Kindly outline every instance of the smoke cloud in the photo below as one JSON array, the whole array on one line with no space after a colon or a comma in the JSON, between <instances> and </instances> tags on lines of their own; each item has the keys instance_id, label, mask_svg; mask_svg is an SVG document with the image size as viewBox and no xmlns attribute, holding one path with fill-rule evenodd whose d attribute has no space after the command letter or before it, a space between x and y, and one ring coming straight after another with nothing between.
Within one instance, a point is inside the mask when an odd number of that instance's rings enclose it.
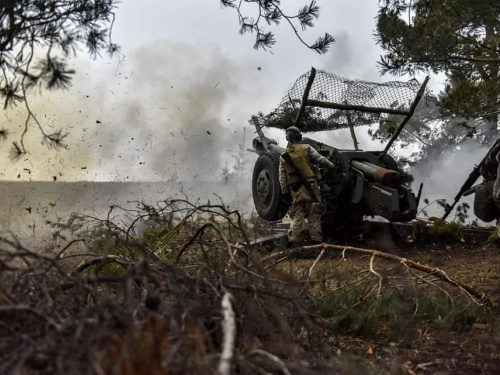
<instances>
[{"instance_id":1,"label":"smoke cloud","mask_svg":"<svg viewBox=\"0 0 500 375\"><path fill-rule=\"evenodd\" d=\"M414 177L414 190L416 191L422 181L424 184L420 209L424 207L423 199L427 199L431 203L438 199L445 199L451 205L455 197L473 169L482 159L489 149L489 147L479 146L477 142L473 141L466 141L452 149L444 150L441 154L429 159L429 161L417 165L411 172ZM426 210L429 216L434 216L441 217L444 213L443 209L436 204L431 204ZM459 203L465 202L469 204L471 208L469 219L476 219L472 211L474 195L471 196L462 198ZM454 214L452 213L449 219L454 220ZM480 178L476 183L482 182Z\"/></svg>"},{"instance_id":2,"label":"smoke cloud","mask_svg":"<svg viewBox=\"0 0 500 375\"><path fill-rule=\"evenodd\" d=\"M2 182L0 201L0 231L11 230L19 237L40 244L43 237L50 243L50 228L46 221L56 221L77 212L104 217L112 204L127 207L135 200L153 204L158 201L173 198L218 202L220 197L227 204L248 214L252 209L251 176L255 155L245 151L251 144L251 130L245 129L250 113L257 112L260 98L255 94L263 87L243 87L238 83L252 78L241 79L241 71L249 67L259 75L256 62L238 62L223 55L214 47L162 42L142 47L124 59L111 61L103 70L102 61L75 61L74 66L77 73L70 91L43 91L30 93L30 106L48 134L63 128L67 133L68 149L56 151L42 145L42 137L35 125L31 124L25 140L29 153L16 161L7 160L10 142L19 139L24 128L26 113L22 105L2 114L0 125L10 130L9 138L0 144L3 163L0 178L16 182ZM223 181L222 169L227 166L232 173L237 158L245 163L245 172L227 183Z\"/></svg>"},{"instance_id":3,"label":"smoke cloud","mask_svg":"<svg viewBox=\"0 0 500 375\"><path fill-rule=\"evenodd\" d=\"M237 74L242 65L220 54L215 47L202 48L184 44L160 43L154 46L142 47L124 60L114 61L103 71L92 64L79 62L75 67L78 74L70 91L33 93L31 97L31 106L48 133L61 128L68 130L67 142L70 149L54 152L41 145L41 135L33 125L25 142L30 154L15 163L4 163L2 178L12 180L52 180L55 176L64 181L84 180L119 181L158 181L170 179L173 174L181 180L217 180L226 161L231 162L249 116L248 108L252 108L252 91L241 91L237 83L242 78ZM10 140L18 139L22 131L26 114L21 106L6 114L1 124L11 130ZM9 141L2 143L2 157L6 158ZM246 103L246 109L235 106L237 102Z\"/></svg>"}]
</instances>

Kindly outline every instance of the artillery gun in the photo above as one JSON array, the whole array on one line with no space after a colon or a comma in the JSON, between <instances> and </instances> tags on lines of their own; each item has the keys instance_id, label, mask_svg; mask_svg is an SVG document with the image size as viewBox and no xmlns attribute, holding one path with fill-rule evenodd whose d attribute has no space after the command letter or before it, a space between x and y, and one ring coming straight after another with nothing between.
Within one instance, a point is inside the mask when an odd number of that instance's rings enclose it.
<instances>
[{"instance_id":1,"label":"artillery gun","mask_svg":"<svg viewBox=\"0 0 500 375\"><path fill-rule=\"evenodd\" d=\"M265 117L258 118L254 116L252 120L257 130L258 136L253 141L253 149L259 156L254 166L252 182L253 199L257 213L266 221L276 221L282 219L290 208L282 198L278 174L280 155L284 150L276 141L265 137L262 130L263 126L285 129L293 124L303 131L335 130L341 128L350 128L354 144L354 149L339 149L306 137L302 139L301 143L309 144L321 154L337 165L336 169L322 169L322 178L320 188L324 209L323 222L325 230L344 224L354 224L362 222L364 216L380 216L390 221L405 222L413 220L416 216L422 189L422 184L416 196L411 189L408 177L398 166L396 162L387 152L414 112L417 105L424 93L428 77L421 86L412 81L410 87L396 85L396 89L406 91L398 103L393 101L387 107L375 106L383 84L373 84L366 89L368 83L361 81L350 81L325 72L318 71L323 75L320 80L324 87L315 88L313 84L317 71L313 68L309 74L301 77L297 82L307 80L299 107L294 107L299 101L292 98L297 89L298 83L290 91L277 111ZM364 151L359 149L354 130L354 126L367 125L376 121L394 121L397 116L404 116L389 142L383 151ZM324 76L335 82L343 79L342 103L329 102L309 99L311 92L319 93L325 98L324 84L326 80ZM353 95L353 88L363 86L361 94ZM307 106L321 108L321 110L307 110ZM414 101L406 99L410 93ZM382 102L387 99L388 95L383 95ZM384 86L385 89L395 88ZM328 111L325 117L324 109ZM293 123L289 120L294 117Z\"/></svg>"}]
</instances>

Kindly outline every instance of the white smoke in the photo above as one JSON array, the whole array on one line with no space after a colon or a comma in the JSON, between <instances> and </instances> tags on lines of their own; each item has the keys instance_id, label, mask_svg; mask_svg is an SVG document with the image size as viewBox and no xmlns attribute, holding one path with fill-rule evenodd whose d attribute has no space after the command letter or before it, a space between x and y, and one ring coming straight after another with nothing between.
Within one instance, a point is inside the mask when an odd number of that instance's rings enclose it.
<instances>
[{"instance_id":1,"label":"white smoke","mask_svg":"<svg viewBox=\"0 0 500 375\"><path fill-rule=\"evenodd\" d=\"M479 146L477 142L473 141L466 141L455 147L445 150L436 158L417 165L410 171L414 177L414 189L416 192L421 181L424 184L420 209L427 205L422 201L426 199L431 203L439 199L445 199L448 204L452 204L455 197L473 169L475 165L479 164L489 149L487 146ZM426 210L429 216L443 217L444 211L438 204L432 203ZM476 219L472 211L474 195L462 198L459 203L465 202L469 204L471 208L469 215L470 219ZM452 212L448 219L454 220L454 212ZM481 178L475 183L479 183L483 180Z\"/></svg>"}]
</instances>

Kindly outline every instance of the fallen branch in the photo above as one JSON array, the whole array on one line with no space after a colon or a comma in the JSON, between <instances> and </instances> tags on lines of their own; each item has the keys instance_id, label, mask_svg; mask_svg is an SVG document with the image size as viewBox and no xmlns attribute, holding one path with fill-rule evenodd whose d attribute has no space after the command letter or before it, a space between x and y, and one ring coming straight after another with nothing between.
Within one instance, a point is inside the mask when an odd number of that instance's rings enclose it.
<instances>
[{"instance_id":1,"label":"fallen branch","mask_svg":"<svg viewBox=\"0 0 500 375\"><path fill-rule=\"evenodd\" d=\"M258 350L254 350L248 355L251 356L255 356L259 355L264 357L268 359L274 364L276 365L283 375L292 375L287 366L285 362L278 357L274 355L263 350L257 349Z\"/></svg>"},{"instance_id":2,"label":"fallen branch","mask_svg":"<svg viewBox=\"0 0 500 375\"><path fill-rule=\"evenodd\" d=\"M123 261L119 256L113 255L108 255L106 256L98 257L91 259L87 261L83 261L77 266L75 272L80 273L89 268L95 265L103 265L111 263L117 263L123 266L127 263Z\"/></svg>"},{"instance_id":3,"label":"fallen branch","mask_svg":"<svg viewBox=\"0 0 500 375\"><path fill-rule=\"evenodd\" d=\"M235 316L231 302L233 298L230 293L225 293L222 300L223 321L222 324L224 337L223 335L222 351L218 368L219 375L230 375L231 363L233 358L236 333L236 329Z\"/></svg>"},{"instance_id":4,"label":"fallen branch","mask_svg":"<svg viewBox=\"0 0 500 375\"><path fill-rule=\"evenodd\" d=\"M371 271L373 266L372 263L374 257L378 257L399 263L407 267L416 269L425 273L431 274L440 280L446 282L459 288L464 291L469 295L473 297L475 302L481 305L485 304L491 307L495 307L495 303L484 293L477 290L471 286L458 281L448 275L443 271L437 268L433 268L426 266L414 261L391 254L382 252L375 250L346 246L327 244L317 244L319 245L307 246L299 248L306 251L318 250L321 249L340 250L343 252L350 252L371 255Z\"/></svg>"}]
</instances>

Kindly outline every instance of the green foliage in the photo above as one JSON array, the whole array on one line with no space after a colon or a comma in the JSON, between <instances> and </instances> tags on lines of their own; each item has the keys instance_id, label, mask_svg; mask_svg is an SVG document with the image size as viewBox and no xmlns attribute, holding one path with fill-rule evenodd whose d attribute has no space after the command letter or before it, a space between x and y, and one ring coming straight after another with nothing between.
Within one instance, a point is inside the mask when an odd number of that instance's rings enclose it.
<instances>
[{"instance_id":1,"label":"green foliage","mask_svg":"<svg viewBox=\"0 0 500 375\"><path fill-rule=\"evenodd\" d=\"M366 288L358 287L349 289L341 289L331 293L326 290L316 290L313 294L313 309L330 322L336 331L368 337L377 335L383 332L387 332L392 340L404 339L411 327L429 324L435 329L442 330L460 330L469 328L475 323L488 321L489 316L483 309L450 300L449 296L440 291L432 293L422 293L411 298L406 294L395 291L384 290L378 298L373 294L368 298Z\"/></svg>"},{"instance_id":2,"label":"green foliage","mask_svg":"<svg viewBox=\"0 0 500 375\"><path fill-rule=\"evenodd\" d=\"M184 239L177 233L172 233L174 226L173 224L146 229L142 235L137 237L136 241L150 249L158 256L163 259L171 259L175 253L174 249L176 249Z\"/></svg>"},{"instance_id":3,"label":"green foliage","mask_svg":"<svg viewBox=\"0 0 500 375\"><path fill-rule=\"evenodd\" d=\"M385 51L380 62L381 72L402 75L406 74L413 75L418 72L446 73L447 87L440 97L440 105L449 115L467 118L482 119L486 130L496 130L496 115L500 101L500 72L499 68L500 58L500 3L496 1L457 0L453 1L439 0L388 0L381 3L377 21L376 40Z\"/></svg>"},{"instance_id":4,"label":"green foliage","mask_svg":"<svg viewBox=\"0 0 500 375\"><path fill-rule=\"evenodd\" d=\"M85 274L93 275L112 276L124 276L125 272L124 268L118 264L114 263L107 263L109 264L98 265L94 265L89 267L82 272Z\"/></svg>"},{"instance_id":5,"label":"green foliage","mask_svg":"<svg viewBox=\"0 0 500 375\"><path fill-rule=\"evenodd\" d=\"M379 123L379 128L374 131L370 129L367 133L373 137L371 138L382 140L388 140L395 133L399 126L399 122L396 116L392 116L388 118L382 119Z\"/></svg>"},{"instance_id":6,"label":"green foliage","mask_svg":"<svg viewBox=\"0 0 500 375\"><path fill-rule=\"evenodd\" d=\"M443 308L443 300L440 298L435 298L429 302L425 301L431 304L429 307L423 306L424 311L429 311L433 317L432 322L434 327L439 330L446 331L454 330L455 331L460 331L472 327L473 324L490 322L491 318L484 310L476 306L449 306L449 309Z\"/></svg>"},{"instance_id":7,"label":"green foliage","mask_svg":"<svg viewBox=\"0 0 500 375\"><path fill-rule=\"evenodd\" d=\"M95 59L103 52L113 55L119 52L119 46L111 41L112 32L115 16L114 11L120 1L113 0L7 0L0 5L0 94L5 110L28 100L27 90L31 88L58 89L70 88L74 69L69 68L69 59L83 48ZM240 24L240 33L255 33L256 37L254 48L269 49L276 43L273 32L263 30L262 23L278 25L283 19L290 25L298 39L309 48L320 54L326 53L335 40L330 34L326 33L310 45L301 38L298 27L304 31L313 26L320 13L320 8L314 0L300 8L295 14L288 15L283 10L279 1L255 0L220 0L221 6L236 9ZM47 134L43 126L35 117L27 105L26 131L22 133L21 139L13 143L10 153L13 159L27 153L24 143L24 138L30 121L34 121L42 133L46 143L56 148L61 147L62 138L55 133ZM245 6L256 6L259 16L255 19L245 16L246 11Z\"/></svg>"},{"instance_id":8,"label":"green foliage","mask_svg":"<svg viewBox=\"0 0 500 375\"><path fill-rule=\"evenodd\" d=\"M0 96L3 100L3 108L7 109L27 100L27 90L31 88L59 89L70 87L74 70L68 67L68 59L83 47L94 57L105 51L111 55L118 51L119 47L111 41L111 35L115 9L118 0L42 0L32 1L11 0L2 2L0 9L0 74ZM51 134L46 133L27 105L28 119L36 122L42 133L45 143L55 148L60 148L65 135L61 130ZM13 144L11 155L15 157L26 153L23 140L26 130L19 141Z\"/></svg>"},{"instance_id":9,"label":"green foliage","mask_svg":"<svg viewBox=\"0 0 500 375\"><path fill-rule=\"evenodd\" d=\"M482 55L477 52L485 52L487 57L496 52L492 47L497 46L499 41L495 28L499 24L500 6L496 1L479 2L472 0L456 0L452 2L444 0L389 0L382 3L377 20L377 30L376 34L377 42L387 51L381 62L382 71L400 74L414 73L420 70L438 72L450 69L459 70L474 69L477 61L468 61Z\"/></svg>"},{"instance_id":10,"label":"green foliage","mask_svg":"<svg viewBox=\"0 0 500 375\"><path fill-rule=\"evenodd\" d=\"M458 222L454 221L448 222L439 218L432 217L431 220L432 223L430 227L430 233L433 234L452 239L456 239L460 238L462 233L463 225Z\"/></svg>"},{"instance_id":11,"label":"green foliage","mask_svg":"<svg viewBox=\"0 0 500 375\"><path fill-rule=\"evenodd\" d=\"M500 237L498 231L499 230L494 230L488 238L485 243L485 247L487 248L491 247L492 248L498 248L498 247L500 243Z\"/></svg>"},{"instance_id":12,"label":"green foliage","mask_svg":"<svg viewBox=\"0 0 500 375\"><path fill-rule=\"evenodd\" d=\"M281 6L280 1L256 0L245 0L241 1L231 0L221 0L220 2L223 7L232 8L237 12L240 24L240 34L244 34L248 33L255 34L255 40L254 49L271 49L276 43L274 34L263 29L262 24L273 25L277 25L284 20L291 26L297 37L304 45L318 53L322 54L326 53L335 40L330 34L326 33L323 37L319 37L314 43L308 44L303 40L298 31L298 25L304 31L309 28L314 26L314 21L319 18L320 8L314 0L305 5L292 15L287 15ZM249 4L254 5L257 11L258 16L256 19L245 16L245 7Z\"/></svg>"},{"instance_id":13,"label":"green foliage","mask_svg":"<svg viewBox=\"0 0 500 375\"><path fill-rule=\"evenodd\" d=\"M437 199L431 202L426 198L422 200L425 205L418 214L421 214L425 218L429 220L433 223L432 226L436 228L434 233L439 234L451 234L455 233L457 226L463 228L466 224L469 214L470 206L467 202L463 202L457 205L455 209L455 214L453 217L453 221L448 222L436 217L430 217L426 211L428 207L434 204L438 205L444 211L449 209L450 205L448 204L446 199ZM471 227L474 226L478 226L477 221L467 225Z\"/></svg>"},{"instance_id":14,"label":"green foliage","mask_svg":"<svg viewBox=\"0 0 500 375\"><path fill-rule=\"evenodd\" d=\"M97 230L93 233L89 233L89 238L91 239L90 243L90 247L96 254L103 255L115 255L117 252L117 244L115 236L111 232L107 230Z\"/></svg>"}]
</instances>

